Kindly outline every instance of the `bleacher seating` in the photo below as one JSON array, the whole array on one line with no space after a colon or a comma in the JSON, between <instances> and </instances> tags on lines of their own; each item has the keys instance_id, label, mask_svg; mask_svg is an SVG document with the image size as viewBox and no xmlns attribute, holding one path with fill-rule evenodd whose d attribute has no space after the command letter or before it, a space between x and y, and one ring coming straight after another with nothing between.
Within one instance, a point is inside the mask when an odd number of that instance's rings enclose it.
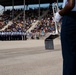
<instances>
[{"instance_id":1,"label":"bleacher seating","mask_svg":"<svg viewBox=\"0 0 76 75\"><path fill-rule=\"evenodd\" d=\"M23 10L14 10L14 17L12 17L12 12L13 10L10 11L10 10L5 11L2 16L2 18L3 22L0 22L1 25L0 30L1 28L3 32L26 32L26 36L30 35L31 38L41 37L45 36L48 32L53 33L55 33L55 24L52 20L53 15L52 14L52 10L51 10L47 8L43 8L39 9L41 10L40 14L40 18L39 16L38 9L39 11L38 7L37 9L30 9L25 11L25 24L24 26L23 18L24 14L23 16ZM11 15L8 15L9 14Z\"/></svg>"}]
</instances>

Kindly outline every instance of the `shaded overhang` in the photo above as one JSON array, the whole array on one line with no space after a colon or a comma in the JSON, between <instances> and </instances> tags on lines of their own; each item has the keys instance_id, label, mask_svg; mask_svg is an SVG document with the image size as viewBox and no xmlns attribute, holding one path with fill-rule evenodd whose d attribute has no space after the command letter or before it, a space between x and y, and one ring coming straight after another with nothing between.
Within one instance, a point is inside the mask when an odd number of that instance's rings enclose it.
<instances>
[{"instance_id":1,"label":"shaded overhang","mask_svg":"<svg viewBox=\"0 0 76 75\"><path fill-rule=\"evenodd\" d=\"M0 5L5 6L12 6L12 4L13 0L0 0ZM25 4L27 5L34 4L39 4L39 0L25 0ZM57 2L57 0L40 0L41 5L42 4L46 3L50 3L50 4L54 2ZM24 0L14 0L14 5L23 5L24 4ZM62 2L64 0L58 0L58 2Z\"/></svg>"}]
</instances>

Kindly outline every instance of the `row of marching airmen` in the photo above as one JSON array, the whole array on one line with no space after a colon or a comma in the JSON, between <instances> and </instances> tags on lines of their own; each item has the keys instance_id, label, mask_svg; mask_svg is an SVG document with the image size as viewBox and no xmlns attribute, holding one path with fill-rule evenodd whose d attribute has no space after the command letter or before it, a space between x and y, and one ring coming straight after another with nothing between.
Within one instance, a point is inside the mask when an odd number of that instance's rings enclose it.
<instances>
[{"instance_id":1,"label":"row of marching airmen","mask_svg":"<svg viewBox=\"0 0 76 75\"><path fill-rule=\"evenodd\" d=\"M0 40L3 40L1 41L6 40L10 40L8 41L13 40L26 40L27 38L26 37L26 33L24 32L0 32Z\"/></svg>"}]
</instances>

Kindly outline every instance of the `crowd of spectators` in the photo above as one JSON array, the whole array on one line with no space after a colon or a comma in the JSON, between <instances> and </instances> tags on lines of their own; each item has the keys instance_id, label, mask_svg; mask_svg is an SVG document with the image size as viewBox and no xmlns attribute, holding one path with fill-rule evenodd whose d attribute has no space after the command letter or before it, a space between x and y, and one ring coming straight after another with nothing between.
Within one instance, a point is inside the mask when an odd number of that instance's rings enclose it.
<instances>
[{"instance_id":1,"label":"crowd of spectators","mask_svg":"<svg viewBox=\"0 0 76 75\"><path fill-rule=\"evenodd\" d=\"M28 31L28 37L31 37L32 39L36 38L37 40L39 37L43 37L48 33L55 33L55 23L52 19L53 16L52 11L49 11L48 14L41 19L39 23L38 21L38 24L36 26L30 33Z\"/></svg>"},{"instance_id":2,"label":"crowd of spectators","mask_svg":"<svg viewBox=\"0 0 76 75\"><path fill-rule=\"evenodd\" d=\"M22 8L21 10L13 10L15 11L11 10L13 11L8 10L3 13L2 18L3 16L2 20L3 22L0 21L0 24L3 25L2 27L6 25L11 19L13 23L11 26L7 26L9 27L5 29L4 32L25 32L27 36L27 38L36 39L34 38L39 39L40 37L44 37L48 32L53 33L55 33L55 24L52 19L53 16L52 11L51 9L46 16L42 17L42 19L40 21L32 31L31 29L31 32L26 33L26 32L32 25L32 23L35 23L38 19L39 13L39 9L38 8L36 9L30 9L25 11L25 20L26 18L25 22L25 26L23 20L23 15L24 17L23 13L21 14L19 13L23 12ZM41 11L40 14L41 15L49 8L41 8L40 11ZM14 20L13 18L14 18L19 14L20 14L17 19ZM14 12L14 16L12 18L12 12Z\"/></svg>"},{"instance_id":3,"label":"crowd of spectators","mask_svg":"<svg viewBox=\"0 0 76 75\"><path fill-rule=\"evenodd\" d=\"M2 29L6 24L7 26L8 22L18 15L22 10L17 10L13 9L15 10L10 10L4 11L2 15L0 15L0 29ZM12 12L13 13L15 14L13 16ZM14 11L15 12L13 12L13 11Z\"/></svg>"}]
</instances>

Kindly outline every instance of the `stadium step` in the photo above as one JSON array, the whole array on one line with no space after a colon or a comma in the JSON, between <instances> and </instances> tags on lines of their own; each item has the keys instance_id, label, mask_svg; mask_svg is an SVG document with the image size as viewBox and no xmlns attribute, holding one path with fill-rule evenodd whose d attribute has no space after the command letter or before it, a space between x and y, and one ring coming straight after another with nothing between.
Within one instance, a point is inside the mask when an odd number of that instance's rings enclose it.
<instances>
[{"instance_id":1,"label":"stadium step","mask_svg":"<svg viewBox=\"0 0 76 75\"><path fill-rule=\"evenodd\" d=\"M40 21L42 18L43 17L50 11L48 10L46 10L42 16L38 17L38 20L34 23L32 23L32 26L25 32L31 32L31 30L33 30L37 25L39 21L40 23Z\"/></svg>"},{"instance_id":2,"label":"stadium step","mask_svg":"<svg viewBox=\"0 0 76 75\"><path fill-rule=\"evenodd\" d=\"M9 25L10 26L14 23L12 21L17 19L23 12L23 10L21 13L16 16L13 20L9 21L7 25L3 27L0 31L2 31L6 29L6 27L7 29Z\"/></svg>"},{"instance_id":3,"label":"stadium step","mask_svg":"<svg viewBox=\"0 0 76 75\"><path fill-rule=\"evenodd\" d=\"M2 31L6 29L7 28L9 27L7 26L11 26L13 24L12 21L9 21L7 25L3 27L0 31Z\"/></svg>"}]
</instances>

